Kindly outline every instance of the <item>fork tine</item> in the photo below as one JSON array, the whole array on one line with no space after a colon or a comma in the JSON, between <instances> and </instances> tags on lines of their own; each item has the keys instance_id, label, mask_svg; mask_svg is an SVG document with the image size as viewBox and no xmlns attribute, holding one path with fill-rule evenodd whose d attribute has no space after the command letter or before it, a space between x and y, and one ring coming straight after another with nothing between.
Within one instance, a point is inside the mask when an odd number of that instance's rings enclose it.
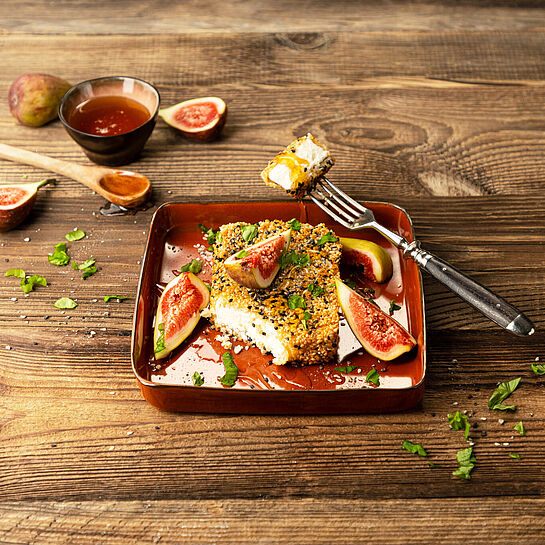
<instances>
[{"instance_id":1,"label":"fork tine","mask_svg":"<svg viewBox=\"0 0 545 545\"><path fill-rule=\"evenodd\" d=\"M320 180L325 184L321 187L325 187L329 188L336 193L336 195L345 201L345 205L346 207L346 202L350 203L354 207L355 207L358 212L365 213L369 210L363 206L356 201L348 195L339 189L332 183L326 178L323 175Z\"/></svg>"},{"instance_id":2,"label":"fork tine","mask_svg":"<svg viewBox=\"0 0 545 545\"><path fill-rule=\"evenodd\" d=\"M322 198L322 202L326 202L329 206L337 211L341 215L346 218L349 222L353 222L357 219L357 215L355 216L349 213L340 207L335 204L334 200L339 201L334 194L322 186L317 186L314 190L315 194ZM330 198L318 189L322 189L328 193ZM339 204L343 204L342 202Z\"/></svg>"},{"instance_id":3,"label":"fork tine","mask_svg":"<svg viewBox=\"0 0 545 545\"><path fill-rule=\"evenodd\" d=\"M314 195L308 194L311 200L316 204L325 212L331 217L345 227L350 228L353 226L348 222L342 218L324 204L321 200L317 199Z\"/></svg>"}]
</instances>

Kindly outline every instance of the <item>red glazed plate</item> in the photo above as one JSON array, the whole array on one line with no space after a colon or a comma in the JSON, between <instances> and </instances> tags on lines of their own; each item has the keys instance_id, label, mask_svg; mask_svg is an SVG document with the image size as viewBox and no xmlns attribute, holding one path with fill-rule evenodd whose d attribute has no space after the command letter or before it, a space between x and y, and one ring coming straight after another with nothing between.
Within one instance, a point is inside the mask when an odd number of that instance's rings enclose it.
<instances>
[{"instance_id":1,"label":"red glazed plate","mask_svg":"<svg viewBox=\"0 0 545 545\"><path fill-rule=\"evenodd\" d=\"M413 261L404 259L398 250L372 230L351 232L337 224L315 205L276 201L202 204L190 203L168 203L160 207L153 216L142 266L133 324L131 354L133 370L145 399L156 408L173 411L254 414L324 414L392 412L406 410L418 403L423 395L426 366L425 353L425 328L423 294L420 271ZM324 223L339 236L348 236L371 240L383 246L392 257L394 268L393 278L385 284L375 284L355 275L355 271L341 269L341 277L356 280L360 287L375 289L375 301L387 312L392 298L402 308L394 312L394 318L407 328L419 343L413 351L391 362L377 360L362 350L347 326L341 324L340 353L345 354L344 360L303 367L270 365L271 356L263 355L257 348L235 341L230 349L239 370L239 377L233 388L226 388L218 380L224 373L221 357L227 350L220 333L212 329L203 318L193 333L164 360L155 361L153 354L153 323L161 288L179 273L180 268L194 258L203 261L203 269L199 276L204 282L210 279L212 255L198 223L216 229L222 224L237 221L253 223L266 219L289 220L294 217L312 224ZM371 202L363 204L373 211L378 221L411 241L414 237L411 221L405 210L388 203ZM365 382L365 377L373 366L381 374L379 387ZM193 386L192 377L197 371L205 381L202 386ZM336 369L347 365L357 366L350 374Z\"/></svg>"}]
</instances>

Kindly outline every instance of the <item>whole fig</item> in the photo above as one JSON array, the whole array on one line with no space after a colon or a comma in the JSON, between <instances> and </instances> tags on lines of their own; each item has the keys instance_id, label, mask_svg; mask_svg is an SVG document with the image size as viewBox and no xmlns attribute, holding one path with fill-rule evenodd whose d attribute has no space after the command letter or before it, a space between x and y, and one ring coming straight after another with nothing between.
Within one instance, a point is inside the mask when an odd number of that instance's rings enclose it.
<instances>
[{"instance_id":1,"label":"whole fig","mask_svg":"<svg viewBox=\"0 0 545 545\"><path fill-rule=\"evenodd\" d=\"M64 95L72 85L66 81L55 76L44 74L32 73L19 76L11 85L8 96L10 110L12 115L21 123L28 126L38 127L51 121L57 117L59 104Z\"/></svg>"}]
</instances>

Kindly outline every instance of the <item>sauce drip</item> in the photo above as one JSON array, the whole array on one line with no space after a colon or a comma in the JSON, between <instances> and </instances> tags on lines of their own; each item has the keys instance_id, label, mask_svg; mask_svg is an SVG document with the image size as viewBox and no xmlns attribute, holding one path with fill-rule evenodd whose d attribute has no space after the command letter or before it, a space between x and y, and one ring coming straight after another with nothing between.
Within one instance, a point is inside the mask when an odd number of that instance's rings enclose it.
<instances>
[{"instance_id":1,"label":"sauce drip","mask_svg":"<svg viewBox=\"0 0 545 545\"><path fill-rule=\"evenodd\" d=\"M129 132L146 123L151 117L150 113L144 105L131 98L119 96L99 96L88 99L77 106L71 113L68 119L68 123L72 128L88 134L102 136L113 136Z\"/></svg>"}]
</instances>

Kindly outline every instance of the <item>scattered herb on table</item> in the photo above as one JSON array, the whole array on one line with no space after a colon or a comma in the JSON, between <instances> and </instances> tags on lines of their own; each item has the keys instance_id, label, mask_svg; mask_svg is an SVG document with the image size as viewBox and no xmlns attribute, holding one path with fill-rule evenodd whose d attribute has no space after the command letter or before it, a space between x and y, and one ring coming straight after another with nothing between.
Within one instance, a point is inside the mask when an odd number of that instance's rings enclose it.
<instances>
[{"instance_id":1,"label":"scattered herb on table","mask_svg":"<svg viewBox=\"0 0 545 545\"><path fill-rule=\"evenodd\" d=\"M89 277L93 275L98 271L97 267L93 266L85 268L82 272L82 279L84 280Z\"/></svg>"},{"instance_id":2,"label":"scattered herb on table","mask_svg":"<svg viewBox=\"0 0 545 545\"><path fill-rule=\"evenodd\" d=\"M66 251L67 248L66 243L62 242L54 246L54 249L53 253L48 255L48 261L52 264L58 266L62 266L66 265L71 261Z\"/></svg>"},{"instance_id":3,"label":"scattered herb on table","mask_svg":"<svg viewBox=\"0 0 545 545\"><path fill-rule=\"evenodd\" d=\"M516 453L509 453L509 457L515 459L521 459L520 454Z\"/></svg>"},{"instance_id":4,"label":"scattered herb on table","mask_svg":"<svg viewBox=\"0 0 545 545\"><path fill-rule=\"evenodd\" d=\"M306 253L298 253L294 251L285 252L279 257L278 262L281 268L283 269L291 265L294 265L301 268L307 265L310 260L310 256Z\"/></svg>"},{"instance_id":5,"label":"scattered herb on table","mask_svg":"<svg viewBox=\"0 0 545 545\"><path fill-rule=\"evenodd\" d=\"M400 310L401 308L401 306L396 304L395 299L393 299L390 301L389 310L389 314L392 315L396 310Z\"/></svg>"},{"instance_id":6,"label":"scattered herb on table","mask_svg":"<svg viewBox=\"0 0 545 545\"><path fill-rule=\"evenodd\" d=\"M4 276L6 277L13 276L24 280L26 277L24 270L20 269L11 269L7 271L6 271Z\"/></svg>"},{"instance_id":7,"label":"scattered herb on table","mask_svg":"<svg viewBox=\"0 0 545 545\"><path fill-rule=\"evenodd\" d=\"M298 309L296 308L306 309L306 305L305 301L303 297L299 295L292 295L288 297L288 307L291 309Z\"/></svg>"},{"instance_id":8,"label":"scattered herb on table","mask_svg":"<svg viewBox=\"0 0 545 545\"><path fill-rule=\"evenodd\" d=\"M526 431L525 429L522 421L520 421L512 428L517 431L518 431L521 436L525 436L526 435Z\"/></svg>"},{"instance_id":9,"label":"scattered herb on table","mask_svg":"<svg viewBox=\"0 0 545 545\"><path fill-rule=\"evenodd\" d=\"M66 297L62 297L57 300L54 304L54 306L60 309L72 309L77 307L78 305L75 301L70 298Z\"/></svg>"},{"instance_id":10,"label":"scattered herb on table","mask_svg":"<svg viewBox=\"0 0 545 545\"><path fill-rule=\"evenodd\" d=\"M242 236L245 241L249 243L257 236L258 232L258 226L256 225L247 225L245 226L241 226Z\"/></svg>"},{"instance_id":11,"label":"scattered herb on table","mask_svg":"<svg viewBox=\"0 0 545 545\"><path fill-rule=\"evenodd\" d=\"M369 371L369 372L366 377L365 381L371 383L376 384L374 385L379 386L380 382L380 376L379 372L375 369L374 368Z\"/></svg>"},{"instance_id":12,"label":"scattered herb on table","mask_svg":"<svg viewBox=\"0 0 545 545\"><path fill-rule=\"evenodd\" d=\"M225 370L225 373L220 379L221 384L228 387L232 387L236 381L238 376L238 369L230 352L223 353L222 359Z\"/></svg>"},{"instance_id":13,"label":"scattered herb on table","mask_svg":"<svg viewBox=\"0 0 545 545\"><path fill-rule=\"evenodd\" d=\"M532 371L533 371L536 376L540 376L545 375L545 365L541 364L531 364Z\"/></svg>"},{"instance_id":14,"label":"scattered herb on table","mask_svg":"<svg viewBox=\"0 0 545 545\"><path fill-rule=\"evenodd\" d=\"M20 285L22 291L26 294L33 291L34 287L38 285L43 286L47 286L47 282L44 276L38 275L32 275L27 278L26 273L21 269L11 269L5 272L5 277L13 276L18 278L21 280Z\"/></svg>"},{"instance_id":15,"label":"scattered herb on table","mask_svg":"<svg viewBox=\"0 0 545 545\"><path fill-rule=\"evenodd\" d=\"M73 260L72 261L72 268L75 270L84 270L94 265L96 261L93 259L88 259L79 265Z\"/></svg>"},{"instance_id":16,"label":"scattered herb on table","mask_svg":"<svg viewBox=\"0 0 545 545\"><path fill-rule=\"evenodd\" d=\"M154 349L154 353L156 354L166 349L165 342L165 330L164 325L163 323L159 323L157 327L158 331L159 331L159 335L157 338Z\"/></svg>"},{"instance_id":17,"label":"scattered herb on table","mask_svg":"<svg viewBox=\"0 0 545 545\"><path fill-rule=\"evenodd\" d=\"M301 227L301 225L300 221L295 218L293 218L287 222L290 226L290 228L294 231L300 231Z\"/></svg>"},{"instance_id":18,"label":"scattered herb on table","mask_svg":"<svg viewBox=\"0 0 545 545\"><path fill-rule=\"evenodd\" d=\"M330 232L320 237L317 242L318 246L320 246L328 242L337 242L337 238L330 230Z\"/></svg>"},{"instance_id":19,"label":"scattered herb on table","mask_svg":"<svg viewBox=\"0 0 545 545\"><path fill-rule=\"evenodd\" d=\"M307 289L312 296L314 299L314 297L318 297L323 295L325 291L325 289L321 287L317 284L316 283L312 283L307 286Z\"/></svg>"},{"instance_id":20,"label":"scattered herb on table","mask_svg":"<svg viewBox=\"0 0 545 545\"><path fill-rule=\"evenodd\" d=\"M427 453L425 449L419 444L415 444L409 441L405 440L404 440L402 444L401 449L407 450L408 451L413 454L417 454L421 456L427 456Z\"/></svg>"},{"instance_id":21,"label":"scattered herb on table","mask_svg":"<svg viewBox=\"0 0 545 545\"><path fill-rule=\"evenodd\" d=\"M476 459L473 453L472 446L457 452L456 457L459 467L452 474L457 477L469 480L471 479L471 473L475 466Z\"/></svg>"},{"instance_id":22,"label":"scattered herb on table","mask_svg":"<svg viewBox=\"0 0 545 545\"><path fill-rule=\"evenodd\" d=\"M449 413L447 416L450 427L454 430L459 430L464 429L464 434L466 441L469 437L470 425L467 415L463 414L458 411L454 415Z\"/></svg>"},{"instance_id":23,"label":"scattered herb on table","mask_svg":"<svg viewBox=\"0 0 545 545\"><path fill-rule=\"evenodd\" d=\"M513 405L503 405L502 402L513 393L520 383L521 377L517 378L507 382L500 383L496 389L493 393L488 402L488 406L490 410L515 410L517 406Z\"/></svg>"},{"instance_id":24,"label":"scattered herb on table","mask_svg":"<svg viewBox=\"0 0 545 545\"><path fill-rule=\"evenodd\" d=\"M334 369L337 371L349 374L350 373L356 369L358 368L358 366L348 365L347 366L341 367L335 367Z\"/></svg>"},{"instance_id":25,"label":"scattered herb on table","mask_svg":"<svg viewBox=\"0 0 545 545\"><path fill-rule=\"evenodd\" d=\"M190 272L194 274L198 274L202 269L202 262L199 260L192 259L190 263L188 263L181 268L180 271L181 273L186 272Z\"/></svg>"},{"instance_id":26,"label":"scattered herb on table","mask_svg":"<svg viewBox=\"0 0 545 545\"><path fill-rule=\"evenodd\" d=\"M203 385L204 383L204 381L198 371L195 371L193 375L192 376L192 381L194 385L199 386Z\"/></svg>"},{"instance_id":27,"label":"scattered herb on table","mask_svg":"<svg viewBox=\"0 0 545 545\"><path fill-rule=\"evenodd\" d=\"M435 463L431 461L429 463L430 468L442 468L443 466L439 464Z\"/></svg>"},{"instance_id":28,"label":"scattered herb on table","mask_svg":"<svg viewBox=\"0 0 545 545\"><path fill-rule=\"evenodd\" d=\"M105 295L104 298L104 302L108 302L113 299L116 299L119 303L130 298L127 296L107 295Z\"/></svg>"},{"instance_id":29,"label":"scattered herb on table","mask_svg":"<svg viewBox=\"0 0 545 545\"><path fill-rule=\"evenodd\" d=\"M65 237L68 241L77 241L82 239L85 237L85 233L83 230L77 229L66 234Z\"/></svg>"}]
</instances>

